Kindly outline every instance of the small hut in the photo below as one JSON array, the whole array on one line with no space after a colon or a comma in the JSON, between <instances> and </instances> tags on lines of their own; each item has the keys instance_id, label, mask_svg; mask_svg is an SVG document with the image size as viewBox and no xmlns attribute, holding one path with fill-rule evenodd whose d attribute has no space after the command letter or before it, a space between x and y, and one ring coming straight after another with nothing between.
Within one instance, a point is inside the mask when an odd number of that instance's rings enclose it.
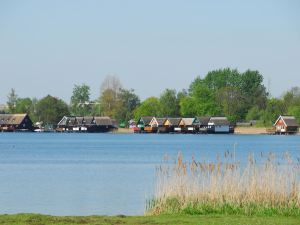
<instances>
[{"instance_id":1,"label":"small hut","mask_svg":"<svg viewBox=\"0 0 300 225\"><path fill-rule=\"evenodd\" d=\"M298 132L299 125L298 124L294 116L284 116L280 115L274 124L275 129L275 133L280 134L294 134Z\"/></svg>"},{"instance_id":2,"label":"small hut","mask_svg":"<svg viewBox=\"0 0 300 225\"><path fill-rule=\"evenodd\" d=\"M208 133L229 133L230 131L230 123L227 118L228 117L211 117L208 123Z\"/></svg>"}]
</instances>

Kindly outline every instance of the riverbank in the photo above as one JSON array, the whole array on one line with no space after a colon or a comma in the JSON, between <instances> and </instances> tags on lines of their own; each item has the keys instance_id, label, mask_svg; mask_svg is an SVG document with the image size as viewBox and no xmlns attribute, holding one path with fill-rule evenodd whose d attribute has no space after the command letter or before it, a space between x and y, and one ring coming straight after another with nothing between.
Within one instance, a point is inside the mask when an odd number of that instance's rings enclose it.
<instances>
[{"instance_id":1,"label":"riverbank","mask_svg":"<svg viewBox=\"0 0 300 225\"><path fill-rule=\"evenodd\" d=\"M268 134L267 131L268 130L264 127L236 127L235 130L235 134Z\"/></svg>"},{"instance_id":2,"label":"riverbank","mask_svg":"<svg viewBox=\"0 0 300 225\"><path fill-rule=\"evenodd\" d=\"M172 215L150 216L122 216L124 215L110 217L106 216L61 216L63 217L34 214L16 214L12 215L0 215L0 224L7 225L15 224L16 225L35 225L39 224L48 225L58 224L63 225L79 224L102 225L124 224L137 225L143 224L147 225L174 224L195 225L193 224L202 225L221 225L225 224L236 225L253 225L251 224L260 225L295 225L299 224L299 217L293 217L273 216L267 217L230 215L211 215L207 216L201 215Z\"/></svg>"},{"instance_id":3,"label":"riverbank","mask_svg":"<svg viewBox=\"0 0 300 225\"><path fill-rule=\"evenodd\" d=\"M237 134L251 134L255 135L260 134L268 134L267 129L264 127L236 127L234 133ZM120 128L113 133L125 133L129 134L130 133L134 133L133 130L134 129L124 128ZM299 136L299 133L298 134Z\"/></svg>"}]
</instances>

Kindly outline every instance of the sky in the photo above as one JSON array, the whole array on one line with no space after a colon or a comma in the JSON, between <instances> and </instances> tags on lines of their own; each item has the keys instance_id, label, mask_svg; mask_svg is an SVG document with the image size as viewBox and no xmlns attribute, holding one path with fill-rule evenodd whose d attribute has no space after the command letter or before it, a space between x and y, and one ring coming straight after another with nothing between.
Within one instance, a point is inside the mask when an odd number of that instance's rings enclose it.
<instances>
[{"instance_id":1,"label":"sky","mask_svg":"<svg viewBox=\"0 0 300 225\"><path fill-rule=\"evenodd\" d=\"M86 84L91 87L91 99L96 99L99 95L101 83L108 74L118 76L124 88L135 90L142 100L151 96L158 96L166 88L179 90L188 88L191 82L198 76L204 77L208 71L229 67L243 72L248 69L257 70L264 76L264 83L273 97L278 97L293 86L300 86L300 1L296 0L254 0L246 1L234 0L220 1L214 0L200 1L154 0L148 1L134 0L80 1L70 0L32 1L0 0L0 103L5 103L11 88L15 89L19 97L34 97L41 98L49 94L61 98L69 103L74 85Z\"/></svg>"}]
</instances>

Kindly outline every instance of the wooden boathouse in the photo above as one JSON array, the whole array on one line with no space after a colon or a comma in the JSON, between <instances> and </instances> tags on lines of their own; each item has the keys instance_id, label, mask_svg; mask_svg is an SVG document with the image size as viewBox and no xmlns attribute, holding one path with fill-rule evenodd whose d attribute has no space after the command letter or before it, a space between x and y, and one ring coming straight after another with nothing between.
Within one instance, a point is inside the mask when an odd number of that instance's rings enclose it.
<instances>
[{"instance_id":1,"label":"wooden boathouse","mask_svg":"<svg viewBox=\"0 0 300 225\"><path fill-rule=\"evenodd\" d=\"M168 133L177 132L181 132L181 128L179 124L180 124L181 118L167 118L164 123L163 125Z\"/></svg>"},{"instance_id":2,"label":"wooden boathouse","mask_svg":"<svg viewBox=\"0 0 300 225\"><path fill-rule=\"evenodd\" d=\"M230 133L230 123L227 118L228 117L211 117L208 123L208 127L207 132L210 133Z\"/></svg>"},{"instance_id":3,"label":"wooden boathouse","mask_svg":"<svg viewBox=\"0 0 300 225\"><path fill-rule=\"evenodd\" d=\"M100 132L107 132L111 131L116 128L116 127L113 120L109 117L97 117L89 116L85 117L69 116L64 116L61 120L57 125L56 131L63 132L87 132L91 133Z\"/></svg>"},{"instance_id":4,"label":"wooden boathouse","mask_svg":"<svg viewBox=\"0 0 300 225\"><path fill-rule=\"evenodd\" d=\"M28 114L0 114L0 131L5 132L24 131L33 131L34 129L33 123Z\"/></svg>"},{"instance_id":5,"label":"wooden boathouse","mask_svg":"<svg viewBox=\"0 0 300 225\"><path fill-rule=\"evenodd\" d=\"M276 121L273 126L275 127L275 134L294 134L298 132L299 126L294 116L284 116L280 115Z\"/></svg>"},{"instance_id":6,"label":"wooden boathouse","mask_svg":"<svg viewBox=\"0 0 300 225\"><path fill-rule=\"evenodd\" d=\"M137 122L137 129L133 131L136 132L151 132L152 129L151 128L150 123L153 117L154 116L143 116L145 117L141 117Z\"/></svg>"},{"instance_id":7,"label":"wooden boathouse","mask_svg":"<svg viewBox=\"0 0 300 225\"><path fill-rule=\"evenodd\" d=\"M199 121L196 117L192 118L182 118L179 124L182 133L195 133L199 131L200 122Z\"/></svg>"},{"instance_id":8,"label":"wooden boathouse","mask_svg":"<svg viewBox=\"0 0 300 225\"><path fill-rule=\"evenodd\" d=\"M151 128L151 132L154 133L166 133L167 131L165 126L164 128L164 124L166 120L166 118L161 118L153 117L149 124Z\"/></svg>"}]
</instances>

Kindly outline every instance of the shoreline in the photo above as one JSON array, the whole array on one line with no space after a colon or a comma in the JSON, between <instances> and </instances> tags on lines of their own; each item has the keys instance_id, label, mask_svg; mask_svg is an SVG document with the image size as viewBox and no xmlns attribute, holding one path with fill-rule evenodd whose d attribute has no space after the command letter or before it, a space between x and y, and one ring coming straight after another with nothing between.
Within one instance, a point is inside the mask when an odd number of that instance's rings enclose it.
<instances>
[{"instance_id":1,"label":"shoreline","mask_svg":"<svg viewBox=\"0 0 300 225\"><path fill-rule=\"evenodd\" d=\"M269 133L268 134L266 127L236 127L234 133L234 134L249 135L274 135ZM117 130L112 132L112 133L121 134L134 134L133 129L129 128L120 128ZM294 135L300 135L300 133L299 132Z\"/></svg>"}]
</instances>

